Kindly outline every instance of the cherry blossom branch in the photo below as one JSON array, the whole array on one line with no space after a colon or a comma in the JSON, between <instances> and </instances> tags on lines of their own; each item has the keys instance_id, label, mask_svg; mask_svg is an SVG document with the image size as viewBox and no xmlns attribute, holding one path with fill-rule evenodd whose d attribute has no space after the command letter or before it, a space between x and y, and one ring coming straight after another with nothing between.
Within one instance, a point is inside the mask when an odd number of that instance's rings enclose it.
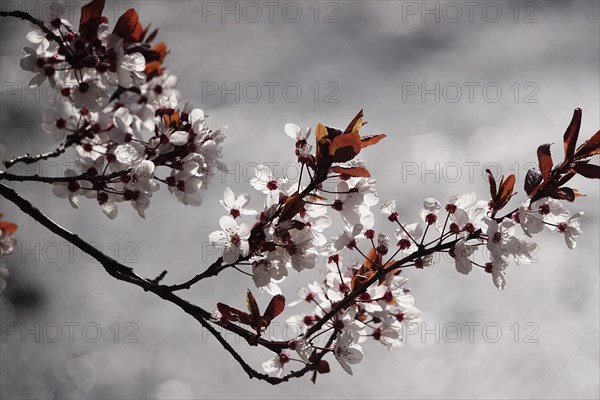
<instances>
[{"instance_id":1,"label":"cherry blossom branch","mask_svg":"<svg viewBox=\"0 0 600 400\"><path fill-rule=\"evenodd\" d=\"M124 170L105 175L95 175L83 174L67 177L68 176L58 177L45 177L37 175L18 175L10 173L0 173L0 180L24 182L31 181L51 184L56 183L64 183L80 181L87 181L93 183L108 182L126 174L131 170Z\"/></svg>"},{"instance_id":2,"label":"cherry blossom branch","mask_svg":"<svg viewBox=\"0 0 600 400\"><path fill-rule=\"evenodd\" d=\"M119 280L131 283L164 299L178 306L185 312L193 317L218 338L220 335L209 322L213 320L210 312L179 297L173 293L169 286L160 285L151 280L145 279L135 274L133 269L118 262L91 245L76 234L70 232L48 217L35 207L27 200L5 185L0 183L0 195L15 204L24 212L49 230L71 243L97 260L110 275ZM267 340L260 338L256 339L256 334L229 322L219 322L220 326L244 338L248 341L262 346L277 353L288 346L287 341L281 342ZM292 377L299 377L312 369L308 368L290 375L287 379L273 378L255 371L251 375L265 381L267 376L270 383L280 383ZM247 373L250 367L241 365ZM220 265L221 261L217 260L213 265ZM231 347L225 349L230 351ZM234 355L235 360L239 358Z\"/></svg>"},{"instance_id":3,"label":"cherry blossom branch","mask_svg":"<svg viewBox=\"0 0 600 400\"><path fill-rule=\"evenodd\" d=\"M50 158L55 158L61 155L70 147L74 144L78 143L80 139L80 132L77 131L69 135L68 135L64 144L62 143L54 150L49 152L43 153L36 155L25 154L4 162L6 168L9 168L15 164L18 163L32 164L42 160L46 160Z\"/></svg>"},{"instance_id":4,"label":"cherry blossom branch","mask_svg":"<svg viewBox=\"0 0 600 400\"><path fill-rule=\"evenodd\" d=\"M226 266L221 265L223 261L222 257L220 257L212 264L202 273L195 276L189 280L181 284L172 285L167 287L167 289L173 292L185 289L190 289L192 285L204 279L209 277L218 275Z\"/></svg>"},{"instance_id":5,"label":"cherry blossom branch","mask_svg":"<svg viewBox=\"0 0 600 400\"><path fill-rule=\"evenodd\" d=\"M0 183L0 195L17 205L22 211L51 231L74 245L97 260L110 275L119 280L131 283L157 295L161 298L178 306L185 312L190 315L212 334L240 365L250 378L256 378L267 382L273 385L288 381L293 378L298 378L316 369L321 359L328 351L335 338L336 332L332 334L323 350L317 354L314 362L308 364L300 370L291 372L280 378L271 376L257 371L247 364L243 359L211 324L213 319L210 313L202 308L179 297L173 293L173 289L190 285L202 279L197 277L181 285L167 286L157 284L154 280L147 280L135 274L133 269L122 264L103 253L77 235L70 232L49 218L27 200L5 185ZM276 353L280 353L282 349L288 348L288 341L273 341L257 338L254 333L230 322L220 321L219 325L225 329L239 335L252 344L258 344ZM197 276L210 276L223 267L221 258L211 265L204 274ZM344 308L340 304L348 302L360 293L353 293L335 308ZM336 312L331 312L322 319L321 325L335 316ZM376 280L370 280L365 289Z\"/></svg>"},{"instance_id":6,"label":"cherry blossom branch","mask_svg":"<svg viewBox=\"0 0 600 400\"><path fill-rule=\"evenodd\" d=\"M59 156L65 152L68 146L66 144L60 146L52 151L35 155L31 155L28 153L14 158L10 160L4 162L7 169L17 163L32 164L42 160L46 160L50 158L54 158Z\"/></svg>"},{"instance_id":7,"label":"cherry blossom branch","mask_svg":"<svg viewBox=\"0 0 600 400\"><path fill-rule=\"evenodd\" d=\"M120 274L136 278L142 281L144 280L135 274L132 268L126 266L118 262L100 251L77 235L67 230L48 217L35 207L27 200L19 195L15 191L4 184L0 183L0 195L16 205L24 212L49 230L71 243L100 262L108 273L114 276ZM6 174L0 174L1 176Z\"/></svg>"}]
</instances>

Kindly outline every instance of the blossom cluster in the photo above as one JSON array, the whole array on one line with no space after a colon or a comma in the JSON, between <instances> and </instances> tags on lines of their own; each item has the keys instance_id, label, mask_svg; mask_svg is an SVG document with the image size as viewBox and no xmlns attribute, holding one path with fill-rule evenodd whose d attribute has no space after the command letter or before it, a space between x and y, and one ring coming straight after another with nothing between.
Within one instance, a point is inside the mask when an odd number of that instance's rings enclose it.
<instances>
[{"instance_id":1,"label":"blossom cluster","mask_svg":"<svg viewBox=\"0 0 600 400\"><path fill-rule=\"evenodd\" d=\"M52 37L38 28L26 34L30 45L24 48L20 64L22 68L35 74L29 84L36 87L47 81L58 93L57 100L43 114L43 130L66 147L75 146L76 168L64 171L65 181L55 184L53 191L57 196L68 199L74 208L78 207L80 197L95 198L103 211L111 219L117 216L117 203L128 201L143 218L153 195L164 183L181 203L197 206L201 203L200 189L205 189L212 173L220 166L221 144L224 138L220 130L211 130L206 126L207 114L189 104L178 106L177 78L161 65L168 51L164 43L153 44L157 31L150 32L140 24L136 11L131 9L123 14L111 31L102 11L105 2L96 0L83 7L79 28L59 16L49 22ZM161 178L155 175L160 166L165 170Z\"/></svg>"},{"instance_id":2,"label":"blossom cluster","mask_svg":"<svg viewBox=\"0 0 600 400\"><path fill-rule=\"evenodd\" d=\"M593 156L600 154L600 132L577 147L582 112L577 108L564 136L565 160L555 165L547 143L537 148L539 167L528 171L524 186L527 197L509 212L500 213L514 197L515 176L497 179L487 170L491 196L478 200L474 193L454 194L444 203L432 198L425 199L419 215L412 218L400 214L393 199L378 208L390 223L387 228L376 228L374 208L381 202L369 170L358 156L364 148L377 144L387 135L361 136L360 131L364 124L362 109L344 130L319 124L313 130L288 122L282 131L293 140L293 150L301 171L297 182L276 175L265 165L258 165L250 184L260 198L260 204L251 205L251 196L226 188L221 203L225 211L219 220L220 229L209 234L209 241L222 249L222 255L208 271L181 285L160 285L166 271L154 280L130 277L146 290L154 290L162 297L230 267L250 277L254 286L272 297L263 314L250 290L246 297L248 313L220 302L208 320L244 335L250 344L262 344L276 354L262 365L265 372L283 378L287 363L296 362L313 371L313 379L331 369L324 357L331 353L345 372L352 374L352 366L363 359L364 343L371 339L390 349L402 346L406 325L418 322L421 315L402 269L434 267L435 253L446 253L453 258L456 270L465 276L474 270L489 274L496 288L504 290L509 263L530 263L537 247L532 237L545 230L563 235L568 249L575 249L580 230L581 211L572 215L560 201L573 201L581 194L565 184L576 175L600 179L600 167L589 163ZM128 201L143 218L154 193L164 185L182 204L200 206L200 190L206 188L212 174L220 165L223 132L207 128L207 114L187 103L181 106L174 76L162 66L168 50L164 43L153 43L158 33L142 26L133 8L121 15L112 30L103 14L104 0L94 0L83 7L78 28L58 15L46 25L41 23L26 36L31 45L24 49L20 67L34 74L30 86L47 83L61 95L43 115L42 129L62 144L55 152L27 159L32 162L59 155L74 146L76 168L65 171L64 177L52 178L53 192L77 209L81 197L96 199L105 215L115 219L118 203ZM261 338L269 324L285 310L284 281L289 274L315 270L319 260L326 260L321 275L300 288L288 308L303 305L304 309L286 318L287 326L296 329L295 338L283 340ZM14 250L16 225L0 221L0 246L3 257ZM16 159L4 163L6 150L0 143L0 174L5 175ZM4 288L7 269L0 263L0 291ZM161 177L155 174L160 167L166 171ZM248 331L232 324L251 326Z\"/></svg>"},{"instance_id":3,"label":"blossom cluster","mask_svg":"<svg viewBox=\"0 0 600 400\"><path fill-rule=\"evenodd\" d=\"M402 346L406 323L417 322L420 314L401 269L407 267L421 269L434 266L434 253L446 252L454 259L456 270L462 274L469 274L474 266L491 275L493 284L502 291L506 285L506 269L510 263L530 263L538 245L530 239L545 229L562 234L569 249L575 248L577 237L582 233L578 222L583 213L571 215L558 199L547 196L529 196L514 211L502 217L496 215L512 197L514 175L498 184L489 172L491 200L477 200L475 193L454 195L444 204L433 198L424 199L418 221L402 222L394 200L381 205L381 212L393 225L393 235L375 231L372 208L380 202L374 182L355 148L337 162L334 156L323 170L319 169L320 153L313 154L308 142L312 130L289 123L283 131L294 140L299 163L310 179L306 186L289 182L286 177L276 177L267 166L259 165L250 184L264 199L260 210L249 209L250 195L244 193L237 197L228 187L221 202L227 214L220 218L221 230L209 234L209 241L223 249L223 261L228 265L251 265L249 273L256 287L274 296L281 296L280 286L291 270L301 272L314 268L319 257L328 261L322 278L298 289L298 300L291 302L288 307L304 303L310 309L289 317L285 324L295 329L297 337L289 341L287 350L281 351L263 364L264 371L283 377L285 365L292 361L311 364L319 347L315 343L316 338L329 332L334 340L325 350L332 353L345 371L352 374L351 364L361 362L363 355L362 343L370 338L390 348ZM362 123L362 111L355 119L361 121L344 131L319 125L317 136L327 135L335 139L358 131ZM232 319L230 310L225 315L217 313L216 320L241 322L238 317ZM343 231L329 238L327 230L340 224ZM253 222L237 222L244 218L252 218ZM361 139L367 143L373 136ZM257 327L258 335L265 326ZM288 351L295 351L297 358Z\"/></svg>"}]
</instances>

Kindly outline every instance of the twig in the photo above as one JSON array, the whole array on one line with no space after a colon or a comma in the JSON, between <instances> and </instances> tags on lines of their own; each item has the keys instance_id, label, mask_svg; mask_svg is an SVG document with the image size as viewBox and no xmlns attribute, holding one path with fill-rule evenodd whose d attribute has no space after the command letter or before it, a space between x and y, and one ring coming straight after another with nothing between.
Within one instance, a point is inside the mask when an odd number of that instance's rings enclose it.
<instances>
[{"instance_id":1,"label":"twig","mask_svg":"<svg viewBox=\"0 0 600 400\"><path fill-rule=\"evenodd\" d=\"M145 279L135 274L133 270L103 253L77 235L70 232L52 220L35 207L27 200L5 185L0 182L0 195L17 205L23 212L57 235L68 241L98 261L109 274L119 280L131 283L141 288L145 291L151 292L163 299L177 305L185 312L190 315L215 335L222 345L226 342L211 324L212 317L210 312L179 297L171 291L168 286L160 285L150 280ZM255 333L229 322L224 322L219 325L227 330L239 335L247 340L252 341L277 353L288 347L288 341L271 341L260 338L256 342ZM241 366L254 377L275 384L286 381L293 377L299 377L316 367L313 366L290 374L282 378L274 378L253 370L244 362ZM224 347L238 362L243 361L229 345Z\"/></svg>"},{"instance_id":2,"label":"twig","mask_svg":"<svg viewBox=\"0 0 600 400\"><path fill-rule=\"evenodd\" d=\"M124 170L105 175L94 175L84 174L68 177L67 176L61 177L47 177L36 175L18 175L6 172L4 173L0 173L0 180L13 181L26 182L28 181L46 183L50 184L57 183L65 183L79 181L87 181L93 183L109 182L113 179L120 177L130 172L130 170Z\"/></svg>"}]
</instances>

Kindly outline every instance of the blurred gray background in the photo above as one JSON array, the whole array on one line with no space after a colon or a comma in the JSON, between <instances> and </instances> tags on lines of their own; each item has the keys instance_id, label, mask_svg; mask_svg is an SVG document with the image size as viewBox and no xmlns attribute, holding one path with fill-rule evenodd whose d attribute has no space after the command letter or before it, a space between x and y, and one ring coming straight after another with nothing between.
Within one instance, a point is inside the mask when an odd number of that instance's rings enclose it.
<instances>
[{"instance_id":1,"label":"blurred gray background","mask_svg":"<svg viewBox=\"0 0 600 400\"><path fill-rule=\"evenodd\" d=\"M186 208L161 189L143 221L128 205L121 205L118 218L110 222L93 202L83 201L79 211L52 195L50 186L29 183L12 185L53 218L149 278L168 268L167 283L179 282L202 270L216 255L204 245L224 211L218 203L225 187L252 194L255 208L263 201L248 184L257 163L271 162L277 175L295 177L293 143L283 132L284 123L344 125L363 107L369 122L363 133L388 133L386 141L365 151L363 157L377 181L382 203L395 198L403 221L416 221L423 197L434 197L443 202L454 193L476 192L481 199L489 196L483 169L517 176L519 193L538 144L552 142L555 161L562 157L562 135L576 107L584 109L580 138L588 138L599 129L600 4L596 1L456 2L347 1L325 2L231 2L171 1L117 2L108 0L105 13L112 22L129 7L136 7L143 21L161 29L158 37L172 49L165 63L178 77L181 96L211 114L210 127L228 126L223 160L232 173L215 176L200 208ZM570 211L586 211L577 250L569 251L560 235L548 231L537 237L540 248L534 264L508 267L506 290L496 291L489 275L476 271L467 277L458 274L451 263L441 260L431 270L406 272L429 333L411 335L403 348L389 352L376 343L365 344L365 360L354 367L355 377L349 376L331 359L332 372L313 385L305 378L275 387L246 378L237 364L200 326L176 307L108 276L100 266L2 200L4 217L19 224L17 253L6 260L11 273L1 302L0 393L2 398L393 398L599 398L599 185L578 177L572 185L588 195L569 206ZM26 89L31 75L17 68L21 50L29 24L2 19L0 59L2 92L0 132L10 156L53 149L51 139L41 133L41 112L51 91ZM246 276L229 272L184 294L210 310L218 300L242 307L244 290L254 285ZM300 283L320 278L320 268L298 275L293 271L281 287L290 300ZM48 3L27 1L1 2L4 10L21 9L43 17ZM69 166L56 161L33 167L14 167L17 172L53 175ZM266 351L249 349L242 344L235 346L257 367L271 356ZM67 15L77 22L82 2L68 2ZM392 234L391 226L377 215L382 231ZM272 335L285 334L279 324Z\"/></svg>"}]
</instances>

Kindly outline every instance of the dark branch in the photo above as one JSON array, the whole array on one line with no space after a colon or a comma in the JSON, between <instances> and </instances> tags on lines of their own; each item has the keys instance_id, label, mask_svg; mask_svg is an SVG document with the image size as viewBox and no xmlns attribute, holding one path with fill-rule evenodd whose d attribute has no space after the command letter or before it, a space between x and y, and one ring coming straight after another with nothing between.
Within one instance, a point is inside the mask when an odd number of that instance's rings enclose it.
<instances>
[{"instance_id":1,"label":"dark branch","mask_svg":"<svg viewBox=\"0 0 600 400\"><path fill-rule=\"evenodd\" d=\"M0 195L17 205L23 212L57 235L68 241L98 261L110 275L119 280L133 284L140 287L145 291L151 292L163 299L176 305L199 322L202 326L206 327L233 356L250 376L275 384L286 381L293 377L298 377L315 368L315 366L307 367L302 370L294 372L283 378L276 378L257 372L244 362L241 358L210 323L213 319L210 312L179 297L171 291L170 287L158 284L150 280L145 279L135 274L133 270L101 252L77 235L70 232L53 221L12 189L0 183ZM288 347L287 341L283 342L271 341L260 338L256 340L255 333L229 322L219 322L220 326L244 338L249 342L260 345L276 353Z\"/></svg>"},{"instance_id":2,"label":"dark branch","mask_svg":"<svg viewBox=\"0 0 600 400\"><path fill-rule=\"evenodd\" d=\"M92 183L109 182L114 179L127 174L130 170L124 170L105 175L92 175L84 174L68 177L45 177L37 175L18 175L6 172L4 173L0 173L0 180L24 182L29 181L46 183L50 184L57 183L65 183L79 181L87 181Z\"/></svg>"}]
</instances>

